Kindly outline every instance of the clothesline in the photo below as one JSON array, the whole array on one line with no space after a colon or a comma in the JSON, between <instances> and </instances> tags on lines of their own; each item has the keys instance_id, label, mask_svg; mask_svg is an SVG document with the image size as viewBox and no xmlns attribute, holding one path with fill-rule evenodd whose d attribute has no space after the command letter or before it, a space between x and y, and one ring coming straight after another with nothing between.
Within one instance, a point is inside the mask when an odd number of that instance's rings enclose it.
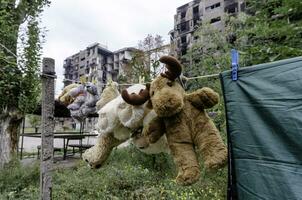
<instances>
[{"instance_id":1,"label":"clothesline","mask_svg":"<svg viewBox=\"0 0 302 200\"><path fill-rule=\"evenodd\" d=\"M211 78L217 77L220 75L218 74L212 74L208 75L204 75L200 76L192 77L181 76L181 78L186 80L187 81L188 81L196 79ZM144 82L140 83L119 83L120 86L128 86L136 84L142 84L144 85L148 83L152 83L150 82ZM98 84L104 86L109 85L106 83L100 83L102 84ZM67 79L63 79L69 81L73 81L75 80Z\"/></svg>"},{"instance_id":2,"label":"clothesline","mask_svg":"<svg viewBox=\"0 0 302 200\"><path fill-rule=\"evenodd\" d=\"M220 75L218 74L213 74L209 75L205 75L193 77L189 77L183 76L181 77L188 81L191 80L197 79L208 78L217 77Z\"/></svg>"}]
</instances>

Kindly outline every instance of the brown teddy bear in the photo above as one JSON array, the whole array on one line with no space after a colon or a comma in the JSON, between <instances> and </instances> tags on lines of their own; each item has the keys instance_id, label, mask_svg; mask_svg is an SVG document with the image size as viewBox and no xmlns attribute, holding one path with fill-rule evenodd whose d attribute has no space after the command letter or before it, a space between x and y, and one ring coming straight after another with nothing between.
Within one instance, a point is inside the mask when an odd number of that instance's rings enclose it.
<instances>
[{"instance_id":1,"label":"brown teddy bear","mask_svg":"<svg viewBox=\"0 0 302 200\"><path fill-rule=\"evenodd\" d=\"M211 169L216 169L225 165L227 160L227 150L215 125L206 113L204 109L210 108L219 102L219 95L210 88L203 88L191 93L187 94L181 86L175 79L181 74L182 68L178 60L170 56L164 56L160 58L160 62L166 64L167 71L153 80L150 87L146 87L145 91L141 91L140 94L130 94L125 90L122 91L122 97L128 103L134 105L139 105L144 103L149 100L149 107L154 109L158 117L153 119L148 127L150 142L154 142L159 138L161 134L166 133L166 135L170 150L178 169L178 173L176 182L182 185L189 185L194 183L199 179L200 173L199 165L197 159L196 153L199 152L194 148L197 147L202 156L206 168Z\"/></svg>"}]
</instances>

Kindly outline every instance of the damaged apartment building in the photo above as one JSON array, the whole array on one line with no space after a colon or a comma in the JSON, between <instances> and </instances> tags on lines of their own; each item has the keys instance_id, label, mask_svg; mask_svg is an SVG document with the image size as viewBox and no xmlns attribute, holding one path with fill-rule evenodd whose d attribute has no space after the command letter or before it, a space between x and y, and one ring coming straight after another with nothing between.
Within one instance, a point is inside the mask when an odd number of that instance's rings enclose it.
<instances>
[{"instance_id":1,"label":"damaged apartment building","mask_svg":"<svg viewBox=\"0 0 302 200\"><path fill-rule=\"evenodd\" d=\"M127 76L125 73L125 69L127 68L127 63L131 60L133 51L134 52L139 50L131 47L118 50L113 52L107 49L107 47L102 45L98 43L94 43L83 50L69 57L64 60L64 87L72 83L86 81L97 83L98 88L101 92L107 82L107 80L111 79L117 82L118 75L122 75Z\"/></svg>"},{"instance_id":2,"label":"damaged apartment building","mask_svg":"<svg viewBox=\"0 0 302 200\"><path fill-rule=\"evenodd\" d=\"M245 10L245 5L244 0L195 0L177 8L177 12L174 17L174 30L170 31L171 43L174 47L174 52L179 57L186 54L187 50L194 42L194 31L204 22L208 22L212 25L220 29L223 29L224 25L222 21L222 16L226 13L233 15L237 15L237 13Z\"/></svg>"}]
</instances>

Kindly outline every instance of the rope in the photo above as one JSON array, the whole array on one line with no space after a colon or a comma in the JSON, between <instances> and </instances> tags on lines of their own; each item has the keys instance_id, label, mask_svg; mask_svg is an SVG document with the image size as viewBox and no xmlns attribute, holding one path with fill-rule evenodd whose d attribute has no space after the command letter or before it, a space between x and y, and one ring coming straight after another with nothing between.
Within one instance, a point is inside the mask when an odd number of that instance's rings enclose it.
<instances>
[{"instance_id":1,"label":"rope","mask_svg":"<svg viewBox=\"0 0 302 200\"><path fill-rule=\"evenodd\" d=\"M188 81L196 79L210 78L217 77L220 75L218 74L213 74L209 75L204 75L200 76L192 77L181 76L180 80L182 78L186 80L187 81ZM123 86L128 86L136 84L142 84L144 85L148 83L152 83L150 82L143 82L141 83L122 83L118 85ZM65 79L64 80L70 81L74 82L72 81L76 81L78 80ZM98 84L104 86L109 85L105 83L100 83L102 84Z\"/></svg>"},{"instance_id":2,"label":"rope","mask_svg":"<svg viewBox=\"0 0 302 200\"><path fill-rule=\"evenodd\" d=\"M188 81L190 80L199 79L206 78L217 77L220 75L218 74L212 74L210 75L206 75L193 77L189 77L183 76L184 79Z\"/></svg>"}]
</instances>

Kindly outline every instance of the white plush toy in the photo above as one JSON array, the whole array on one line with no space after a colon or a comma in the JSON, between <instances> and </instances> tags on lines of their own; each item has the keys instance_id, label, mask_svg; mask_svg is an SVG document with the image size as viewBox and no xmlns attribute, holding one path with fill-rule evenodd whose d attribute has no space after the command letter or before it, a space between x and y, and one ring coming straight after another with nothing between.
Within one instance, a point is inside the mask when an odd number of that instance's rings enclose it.
<instances>
[{"instance_id":1,"label":"white plush toy","mask_svg":"<svg viewBox=\"0 0 302 200\"><path fill-rule=\"evenodd\" d=\"M117 88L113 85L109 84L101 96L101 98L97 104L104 106L99 106L100 110L98 111L99 117L98 122L95 129L99 132L99 136L95 145L91 148L87 150L83 155L83 160L89 163L92 168L99 168L106 160L110 154L113 148L124 142L129 139L134 130L142 129L144 120L145 118L145 123L151 121L155 116L150 111L145 104L138 106L133 106L126 103L120 95L119 95L113 99L117 92L111 92ZM164 135L159 141L143 149L137 146L141 151L148 153L154 153L167 152L168 146ZM145 89L146 86L139 84L135 84L127 89L128 93L133 93L138 94L141 90ZM135 140L134 138L133 141L134 145L139 144L134 142ZM107 90L107 88L111 88Z\"/></svg>"},{"instance_id":2,"label":"white plush toy","mask_svg":"<svg viewBox=\"0 0 302 200\"><path fill-rule=\"evenodd\" d=\"M98 111L99 117L98 122L95 129L99 132L99 136L95 146L87 150L83 155L83 159L93 168L99 168L108 157L110 154L113 148L124 142L130 138L132 131L142 126L144 117L150 110L145 106L147 105L133 106L125 103L120 94L115 98L107 103ZM139 84L135 84L127 89L128 92L138 94L141 90L145 89L146 86Z\"/></svg>"}]
</instances>

